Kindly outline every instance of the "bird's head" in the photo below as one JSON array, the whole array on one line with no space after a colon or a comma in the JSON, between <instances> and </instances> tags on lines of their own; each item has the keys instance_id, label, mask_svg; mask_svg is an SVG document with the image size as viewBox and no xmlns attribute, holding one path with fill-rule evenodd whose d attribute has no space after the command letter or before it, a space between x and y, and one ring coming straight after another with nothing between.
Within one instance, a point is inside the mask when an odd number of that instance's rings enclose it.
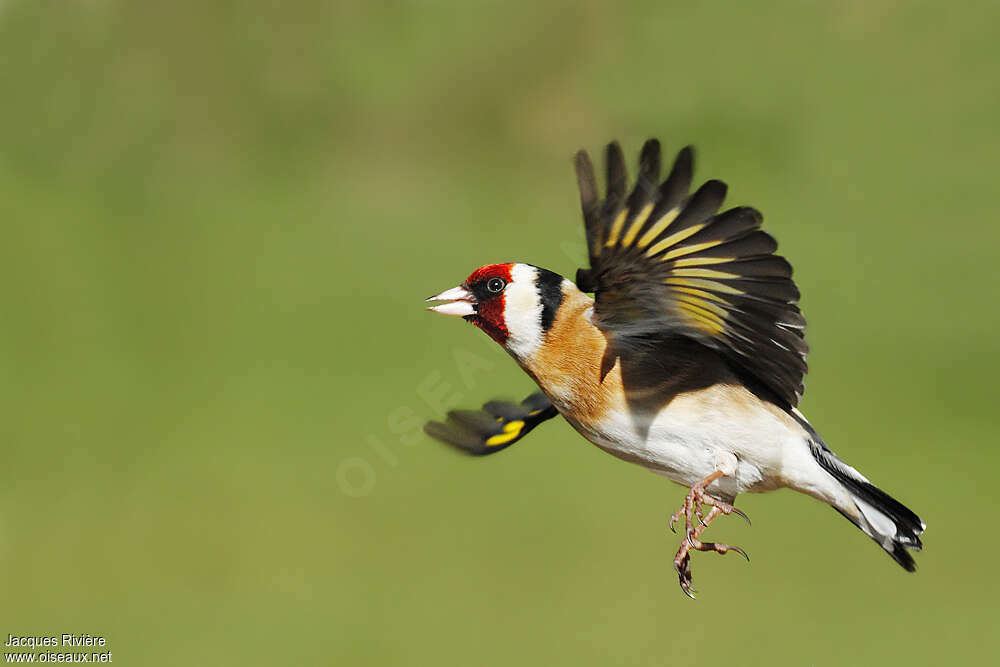
<instances>
[{"instance_id":1,"label":"bird's head","mask_svg":"<svg viewBox=\"0 0 1000 667\"><path fill-rule=\"evenodd\" d=\"M446 302L427 308L434 312L461 317L477 326L517 358L524 359L531 355L540 344L545 333L552 324L562 300L565 280L553 272L523 263L488 264L476 270L460 285L429 298L426 300Z\"/></svg>"}]
</instances>

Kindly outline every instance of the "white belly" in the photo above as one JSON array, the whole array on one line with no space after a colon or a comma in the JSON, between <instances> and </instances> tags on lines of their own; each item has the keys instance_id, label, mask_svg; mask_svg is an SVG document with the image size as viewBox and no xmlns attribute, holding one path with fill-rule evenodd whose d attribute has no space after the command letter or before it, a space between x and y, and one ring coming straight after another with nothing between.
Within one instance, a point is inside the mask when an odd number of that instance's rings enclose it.
<instances>
[{"instance_id":1,"label":"white belly","mask_svg":"<svg viewBox=\"0 0 1000 667\"><path fill-rule=\"evenodd\" d=\"M719 469L727 475L709 487L709 491L731 499L740 493L766 491L782 486L783 470L788 464L788 452L807 454L801 429L788 418L763 403L741 388L719 385L695 393L678 395L655 415L637 416L623 409L609 411L604 418L593 424L570 423L591 442L617 457L639 464L688 487Z\"/></svg>"}]
</instances>

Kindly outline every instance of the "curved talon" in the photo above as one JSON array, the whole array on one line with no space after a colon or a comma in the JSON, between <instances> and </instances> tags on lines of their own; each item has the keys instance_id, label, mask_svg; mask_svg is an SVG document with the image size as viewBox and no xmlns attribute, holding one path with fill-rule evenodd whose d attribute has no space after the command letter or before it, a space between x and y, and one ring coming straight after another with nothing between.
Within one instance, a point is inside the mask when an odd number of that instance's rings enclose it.
<instances>
[{"instance_id":1,"label":"curved talon","mask_svg":"<svg viewBox=\"0 0 1000 667\"><path fill-rule=\"evenodd\" d=\"M752 527L751 519L745 513L738 509L734 506L731 510L731 512L736 514L745 520L748 525Z\"/></svg>"},{"instance_id":2,"label":"curved talon","mask_svg":"<svg viewBox=\"0 0 1000 667\"><path fill-rule=\"evenodd\" d=\"M701 496L701 501L710 506L719 508L723 514L736 514L745 520L749 526L753 526L748 515L733 505L722 501L717 500L706 494L702 493Z\"/></svg>"},{"instance_id":3,"label":"curved talon","mask_svg":"<svg viewBox=\"0 0 1000 667\"><path fill-rule=\"evenodd\" d=\"M677 568L679 577L679 584L683 592L692 599L696 599L695 593L698 593L691 585L691 573L687 562L685 562L683 566Z\"/></svg>"},{"instance_id":4,"label":"curved talon","mask_svg":"<svg viewBox=\"0 0 1000 667\"><path fill-rule=\"evenodd\" d=\"M734 545L706 542L708 543L700 543L697 545L692 545L697 549L703 551L713 551L720 554L724 554L733 551L738 553L744 557L749 563L750 559L747 553L740 547Z\"/></svg>"},{"instance_id":5,"label":"curved talon","mask_svg":"<svg viewBox=\"0 0 1000 667\"><path fill-rule=\"evenodd\" d=\"M695 514L697 517L702 527L707 528L708 526L704 519L701 507L701 503L696 502L694 505Z\"/></svg>"}]
</instances>

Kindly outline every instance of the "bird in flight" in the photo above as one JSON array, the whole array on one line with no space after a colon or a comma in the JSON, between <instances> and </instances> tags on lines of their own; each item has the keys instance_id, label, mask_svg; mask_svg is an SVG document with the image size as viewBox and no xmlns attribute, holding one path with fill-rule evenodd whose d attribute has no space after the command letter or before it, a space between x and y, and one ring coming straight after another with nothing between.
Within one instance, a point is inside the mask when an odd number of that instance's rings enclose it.
<instances>
[{"instance_id":1,"label":"bird in flight","mask_svg":"<svg viewBox=\"0 0 1000 667\"><path fill-rule=\"evenodd\" d=\"M544 421L561 414L582 436L611 455L644 467L690 489L682 505L671 517L670 526L683 519L684 535L673 562L683 591L692 598L691 551L746 553L737 546L701 540L704 529L721 515L747 516L733 505L738 495L790 488L829 504L865 533L907 571L916 570L910 550L919 550L925 525L919 517L834 454L797 408L806 371L805 321L798 307L799 294L788 262L777 254L774 238L760 229L763 216L750 206L720 211L728 186L711 179L691 194L693 149L682 149L662 182L660 142L649 139L642 148L636 181L629 193L624 156L618 142L606 146L606 190L602 201L590 156L583 150L574 157L590 265L576 272L576 284L555 273L526 263L491 264L475 270L462 284L426 300L443 302L428 310L461 317L481 329L505 349L542 390L517 404L493 400L478 411L452 410L446 423L428 422L426 433L476 456L495 453L509 447Z\"/></svg>"}]
</instances>

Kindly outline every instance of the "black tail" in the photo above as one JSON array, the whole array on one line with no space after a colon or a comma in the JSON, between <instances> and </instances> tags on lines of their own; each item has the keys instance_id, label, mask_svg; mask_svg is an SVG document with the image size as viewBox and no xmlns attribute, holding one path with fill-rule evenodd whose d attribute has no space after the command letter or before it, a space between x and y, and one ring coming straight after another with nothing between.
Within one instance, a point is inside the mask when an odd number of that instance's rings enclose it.
<instances>
[{"instance_id":1,"label":"black tail","mask_svg":"<svg viewBox=\"0 0 1000 667\"><path fill-rule=\"evenodd\" d=\"M911 510L872 484L854 469L842 461L815 434L810 444L813 455L821 467L846 487L852 496L858 511L857 519L838 508L838 511L856 525L877 543L907 571L915 571L917 565L908 550L919 551L922 547L920 536L925 528L924 522Z\"/></svg>"}]
</instances>

